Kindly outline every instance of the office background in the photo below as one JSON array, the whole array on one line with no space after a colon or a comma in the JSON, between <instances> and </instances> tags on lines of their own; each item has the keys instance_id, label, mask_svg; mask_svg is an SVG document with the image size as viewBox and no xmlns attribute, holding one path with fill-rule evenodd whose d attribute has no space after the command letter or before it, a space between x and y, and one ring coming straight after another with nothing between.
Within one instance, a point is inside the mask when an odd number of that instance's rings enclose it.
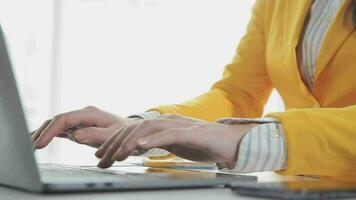
<instances>
[{"instance_id":1,"label":"office background","mask_svg":"<svg viewBox=\"0 0 356 200\"><path fill-rule=\"evenodd\" d=\"M245 30L254 0L74 0L1 0L0 11L0 22L6 34L15 71L26 113L29 128L32 130L39 126L43 121L57 113L83 108L90 104L122 116L144 111L148 108L159 104L178 103L198 95L208 90L214 81L221 77L224 66L232 60L236 46ZM59 162L75 164L85 164L94 159L92 148L78 145L62 139L57 139L48 148L36 152L37 159L41 162ZM264 112L283 110L283 104L278 94L274 91Z\"/></svg>"}]
</instances>

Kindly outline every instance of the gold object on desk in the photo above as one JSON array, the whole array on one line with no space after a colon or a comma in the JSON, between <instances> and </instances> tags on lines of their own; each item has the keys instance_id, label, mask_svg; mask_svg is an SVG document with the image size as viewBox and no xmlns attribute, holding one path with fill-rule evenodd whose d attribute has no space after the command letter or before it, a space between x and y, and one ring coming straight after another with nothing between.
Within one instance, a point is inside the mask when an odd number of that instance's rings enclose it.
<instances>
[{"instance_id":1,"label":"gold object on desk","mask_svg":"<svg viewBox=\"0 0 356 200\"><path fill-rule=\"evenodd\" d=\"M175 157L175 154L170 153L170 154L159 156L149 156L148 158L151 160L165 160L170 159Z\"/></svg>"},{"instance_id":2,"label":"gold object on desk","mask_svg":"<svg viewBox=\"0 0 356 200\"><path fill-rule=\"evenodd\" d=\"M212 169L216 169L216 167L215 163L207 162L195 162L181 158L173 154L167 154L169 155L159 156L151 156L147 158L147 159L143 161L143 165L147 167L160 168L165 168L184 169Z\"/></svg>"}]
</instances>

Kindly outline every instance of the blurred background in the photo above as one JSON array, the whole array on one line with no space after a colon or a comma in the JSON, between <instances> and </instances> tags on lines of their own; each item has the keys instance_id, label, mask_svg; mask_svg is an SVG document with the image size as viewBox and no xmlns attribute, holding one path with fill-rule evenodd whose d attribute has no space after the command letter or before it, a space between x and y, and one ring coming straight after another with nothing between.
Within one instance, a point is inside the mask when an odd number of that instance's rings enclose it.
<instances>
[{"instance_id":1,"label":"blurred background","mask_svg":"<svg viewBox=\"0 0 356 200\"><path fill-rule=\"evenodd\" d=\"M24 107L29 128L33 130L46 120L56 114L93 105L121 116L142 112L156 105L182 102L209 90L212 84L221 77L225 65L231 61L237 45L245 30L254 0L88 0L0 0L0 22L6 36ZM77 164L91 163L96 159L93 154L95 149L60 139L56 139L48 148L35 152L38 162L51 162ZM279 111L284 109L282 101L277 93L273 92L264 112Z\"/></svg>"}]
</instances>

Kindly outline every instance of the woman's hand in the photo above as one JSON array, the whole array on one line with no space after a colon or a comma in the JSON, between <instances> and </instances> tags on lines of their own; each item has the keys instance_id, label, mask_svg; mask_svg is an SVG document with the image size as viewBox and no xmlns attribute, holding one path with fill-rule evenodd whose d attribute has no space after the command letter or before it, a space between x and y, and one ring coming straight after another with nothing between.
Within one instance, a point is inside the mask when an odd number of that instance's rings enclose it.
<instances>
[{"instance_id":1,"label":"woman's hand","mask_svg":"<svg viewBox=\"0 0 356 200\"><path fill-rule=\"evenodd\" d=\"M101 145L108 139L117 132L120 127L133 121L135 119L122 118L101 110L92 106L90 106L83 109L57 115L52 119L46 121L40 128L35 131L32 136L32 140L34 147L38 149L43 148L49 144L51 140L55 137L62 137L70 139L78 143L92 146L97 147Z\"/></svg>"},{"instance_id":2,"label":"woman's hand","mask_svg":"<svg viewBox=\"0 0 356 200\"><path fill-rule=\"evenodd\" d=\"M96 156L102 159L98 166L104 168L111 166L115 160L122 161L132 154L133 150L148 150L152 148L162 148L175 154L183 158L196 161L225 163L229 168L233 167L236 160L238 147L241 140L245 133L257 124L235 125L227 125L203 121L175 115L162 115L159 119L141 120L122 126L117 133L104 143L102 147L96 152Z\"/></svg>"}]
</instances>

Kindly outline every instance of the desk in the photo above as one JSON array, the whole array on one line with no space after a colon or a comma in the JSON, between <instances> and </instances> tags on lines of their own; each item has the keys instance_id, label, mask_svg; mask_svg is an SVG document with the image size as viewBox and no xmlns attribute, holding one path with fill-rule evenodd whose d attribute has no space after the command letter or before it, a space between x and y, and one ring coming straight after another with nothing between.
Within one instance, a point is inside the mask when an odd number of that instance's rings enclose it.
<instances>
[{"instance_id":1,"label":"desk","mask_svg":"<svg viewBox=\"0 0 356 200\"><path fill-rule=\"evenodd\" d=\"M39 194L29 193L14 189L4 187L0 187L0 199L9 200L33 200L37 199L60 200L96 200L100 199L111 200L168 200L176 199L183 200L218 200L222 199L225 200L248 199L257 199L254 198L239 196L234 193L228 188L215 188L193 189L178 189L164 190L142 191L131 191L87 193L59 194ZM286 180L296 180L305 179L307 178L295 177L283 177L276 174L272 172L266 172L262 173L256 173L250 174L258 176L258 182L268 182Z\"/></svg>"},{"instance_id":2,"label":"desk","mask_svg":"<svg viewBox=\"0 0 356 200\"><path fill-rule=\"evenodd\" d=\"M174 189L143 191L127 191L87 193L57 194L39 194L24 192L23 191L0 186L0 200L33 200L37 199L50 200L101 200L99 199L109 200L172 200L176 199L181 200L215 200L257 199L239 196L238 196L228 188L213 188L191 189ZM47 159L36 159L40 163L50 163L74 165L84 165L95 166L99 160L93 156L93 149L85 149L86 151L73 158L70 157L60 156L61 160ZM292 176L288 177L281 176L273 172L264 172L262 173L256 173L248 174L257 176L259 182L269 182L287 180L285 181L300 179L307 179L305 178ZM122 164L135 163L141 163L142 159L141 157L130 157L122 162ZM82 158L86 156L88 158Z\"/></svg>"}]
</instances>

